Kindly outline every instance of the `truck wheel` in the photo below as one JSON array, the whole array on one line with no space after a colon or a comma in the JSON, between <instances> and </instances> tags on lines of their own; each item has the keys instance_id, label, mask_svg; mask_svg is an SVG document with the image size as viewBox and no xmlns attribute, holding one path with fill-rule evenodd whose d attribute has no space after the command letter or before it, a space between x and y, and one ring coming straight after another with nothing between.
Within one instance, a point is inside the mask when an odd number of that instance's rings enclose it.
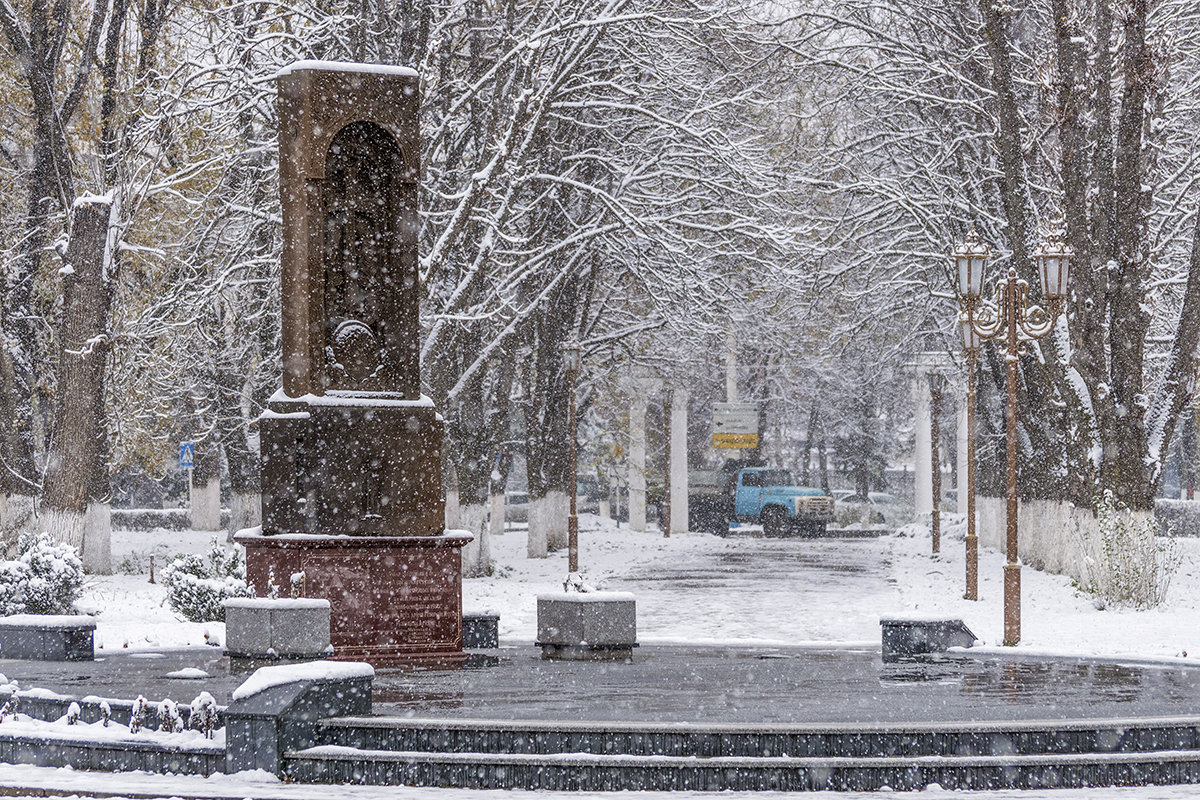
<instances>
[{"instance_id":1,"label":"truck wheel","mask_svg":"<svg viewBox=\"0 0 1200 800\"><path fill-rule=\"evenodd\" d=\"M786 513L783 509L773 506L769 506L761 512L761 520L765 536L771 538L778 538L784 536L786 532L788 524Z\"/></svg>"}]
</instances>

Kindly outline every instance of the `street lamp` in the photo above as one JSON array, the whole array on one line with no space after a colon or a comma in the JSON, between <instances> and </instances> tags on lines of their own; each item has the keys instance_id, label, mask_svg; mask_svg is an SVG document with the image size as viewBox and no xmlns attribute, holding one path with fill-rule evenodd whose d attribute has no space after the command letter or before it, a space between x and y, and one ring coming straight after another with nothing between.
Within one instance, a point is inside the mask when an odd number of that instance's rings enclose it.
<instances>
[{"instance_id":1,"label":"street lamp","mask_svg":"<svg viewBox=\"0 0 1200 800\"><path fill-rule=\"evenodd\" d=\"M578 531L577 508L578 481L577 474L577 430L576 407L576 387L578 375L581 368L581 350L578 341L573 337L562 345L564 367L566 372L569 396L568 409L568 423L570 446L569 462L570 466L569 478L570 484L570 505L568 521L568 570L570 574L578 573Z\"/></svg>"},{"instance_id":2,"label":"street lamp","mask_svg":"<svg viewBox=\"0 0 1200 800\"><path fill-rule=\"evenodd\" d=\"M946 381L945 375L937 370L927 374L931 400L931 450L932 472L932 495L933 499L931 516L932 550L934 554L940 553L940 506L941 484L939 444L940 433L939 428L939 410Z\"/></svg>"},{"instance_id":3,"label":"street lamp","mask_svg":"<svg viewBox=\"0 0 1200 800\"><path fill-rule=\"evenodd\" d=\"M965 543L965 599L978 600L978 542L976 528L975 495L976 465L975 445L976 405L976 376L980 339L972 322L960 315L960 323L963 339L967 376L967 528ZM990 247L981 243L973 224L964 242L956 246L954 251L960 304L975 306L982 291L982 278L990 253Z\"/></svg>"},{"instance_id":4,"label":"street lamp","mask_svg":"<svg viewBox=\"0 0 1200 800\"><path fill-rule=\"evenodd\" d=\"M1046 298L1046 308L1029 303L1029 283L1018 278L1015 268L997 282L994 303L981 302L983 272L990 250L981 243L973 225L963 243L954 248L960 310L959 318L968 359L969 380L968 401L968 598L977 593L972 573L977 570L977 546L974 535L974 371L979 341L1004 338L1006 343L1006 563L1004 567L1004 645L1016 645L1020 639L1020 566L1018 562L1017 441L1017 387L1019 348L1021 342L1040 340L1051 332L1063 310L1073 249L1063 241L1064 230L1057 224L1035 255L1039 262L1043 293Z\"/></svg>"}]
</instances>

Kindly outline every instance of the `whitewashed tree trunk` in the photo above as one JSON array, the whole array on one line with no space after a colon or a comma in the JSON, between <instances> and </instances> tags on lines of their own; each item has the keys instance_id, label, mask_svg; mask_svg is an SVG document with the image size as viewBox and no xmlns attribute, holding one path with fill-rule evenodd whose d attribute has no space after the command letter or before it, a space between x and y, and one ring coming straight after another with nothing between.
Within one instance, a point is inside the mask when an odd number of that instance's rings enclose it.
<instances>
[{"instance_id":1,"label":"whitewashed tree trunk","mask_svg":"<svg viewBox=\"0 0 1200 800\"><path fill-rule=\"evenodd\" d=\"M212 478L199 485L193 484L191 488L190 502L191 524L193 529L200 531L216 531L221 529L220 482L218 478Z\"/></svg>"},{"instance_id":2,"label":"whitewashed tree trunk","mask_svg":"<svg viewBox=\"0 0 1200 800\"><path fill-rule=\"evenodd\" d=\"M261 495L257 493L249 493L233 492L230 499L230 521L229 528L231 536L235 532L248 528L253 528L261 524Z\"/></svg>"},{"instance_id":3,"label":"whitewashed tree trunk","mask_svg":"<svg viewBox=\"0 0 1200 800\"><path fill-rule=\"evenodd\" d=\"M490 495L489 535L494 536L503 535L505 527L505 496L503 492Z\"/></svg>"},{"instance_id":4,"label":"whitewashed tree trunk","mask_svg":"<svg viewBox=\"0 0 1200 800\"><path fill-rule=\"evenodd\" d=\"M530 498L527 507L527 521L528 525L527 538L527 557L532 558L545 558L548 554L548 544L546 530L546 526L543 522L543 518L546 514L546 498L536 499Z\"/></svg>"},{"instance_id":5,"label":"whitewashed tree trunk","mask_svg":"<svg viewBox=\"0 0 1200 800\"><path fill-rule=\"evenodd\" d=\"M488 574L490 558L487 545L488 509L487 504L464 504L459 507L459 524L457 529L464 530L472 535L473 539L462 548L462 569L464 577L479 577Z\"/></svg>"},{"instance_id":6,"label":"whitewashed tree trunk","mask_svg":"<svg viewBox=\"0 0 1200 800\"><path fill-rule=\"evenodd\" d=\"M461 520L459 498L459 493L457 487L448 487L446 490L445 509L445 526L447 530L457 530L462 529Z\"/></svg>"},{"instance_id":7,"label":"whitewashed tree trunk","mask_svg":"<svg viewBox=\"0 0 1200 800\"><path fill-rule=\"evenodd\" d=\"M112 574L111 540L112 536L111 517L111 505L107 503L89 503L84 523L83 545L81 558L85 572L92 574Z\"/></svg>"},{"instance_id":8,"label":"whitewashed tree trunk","mask_svg":"<svg viewBox=\"0 0 1200 800\"><path fill-rule=\"evenodd\" d=\"M35 500L32 496L15 494L4 497L4 507L0 509L0 538L5 549L11 550L16 544L21 535L30 531L35 518L33 513L35 506Z\"/></svg>"},{"instance_id":9,"label":"whitewashed tree trunk","mask_svg":"<svg viewBox=\"0 0 1200 800\"><path fill-rule=\"evenodd\" d=\"M83 552L86 514L73 511L63 511L55 509L43 508L37 518L37 528L57 541L72 546L78 554Z\"/></svg>"},{"instance_id":10,"label":"whitewashed tree trunk","mask_svg":"<svg viewBox=\"0 0 1200 800\"><path fill-rule=\"evenodd\" d=\"M565 550L568 545L568 522L570 503L570 496L564 491L551 490L543 500L544 506L542 522L545 527L545 536L550 550Z\"/></svg>"}]
</instances>

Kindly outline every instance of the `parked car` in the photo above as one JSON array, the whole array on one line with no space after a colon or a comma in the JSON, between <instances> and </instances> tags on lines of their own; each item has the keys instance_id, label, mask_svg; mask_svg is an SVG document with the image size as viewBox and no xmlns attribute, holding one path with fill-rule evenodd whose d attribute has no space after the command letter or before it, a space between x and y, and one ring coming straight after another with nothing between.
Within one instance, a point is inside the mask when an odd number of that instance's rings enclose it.
<instances>
[{"instance_id":1,"label":"parked car","mask_svg":"<svg viewBox=\"0 0 1200 800\"><path fill-rule=\"evenodd\" d=\"M904 504L892 494L883 492L869 492L866 499L851 491L848 495L838 500L835 514L840 525L861 524L877 525L881 524L896 525L900 524L911 514Z\"/></svg>"},{"instance_id":2,"label":"parked car","mask_svg":"<svg viewBox=\"0 0 1200 800\"><path fill-rule=\"evenodd\" d=\"M528 493L524 491L505 491L505 513L504 515L506 523L512 522L527 523L529 503Z\"/></svg>"}]
</instances>

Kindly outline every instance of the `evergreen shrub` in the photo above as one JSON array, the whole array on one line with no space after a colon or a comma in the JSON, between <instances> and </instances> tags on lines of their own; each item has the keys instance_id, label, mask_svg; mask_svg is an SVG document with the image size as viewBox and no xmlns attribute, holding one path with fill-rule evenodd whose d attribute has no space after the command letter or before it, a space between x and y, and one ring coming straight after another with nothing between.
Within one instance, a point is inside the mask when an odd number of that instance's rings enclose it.
<instances>
[{"instance_id":1,"label":"evergreen shrub","mask_svg":"<svg viewBox=\"0 0 1200 800\"><path fill-rule=\"evenodd\" d=\"M245 566L237 547L225 547L214 541L206 557L190 554L178 556L163 570L162 581L167 589L167 600L170 607L190 621L199 622L224 621L223 600L233 598L254 596L253 588L247 585L245 578Z\"/></svg>"}]
</instances>

